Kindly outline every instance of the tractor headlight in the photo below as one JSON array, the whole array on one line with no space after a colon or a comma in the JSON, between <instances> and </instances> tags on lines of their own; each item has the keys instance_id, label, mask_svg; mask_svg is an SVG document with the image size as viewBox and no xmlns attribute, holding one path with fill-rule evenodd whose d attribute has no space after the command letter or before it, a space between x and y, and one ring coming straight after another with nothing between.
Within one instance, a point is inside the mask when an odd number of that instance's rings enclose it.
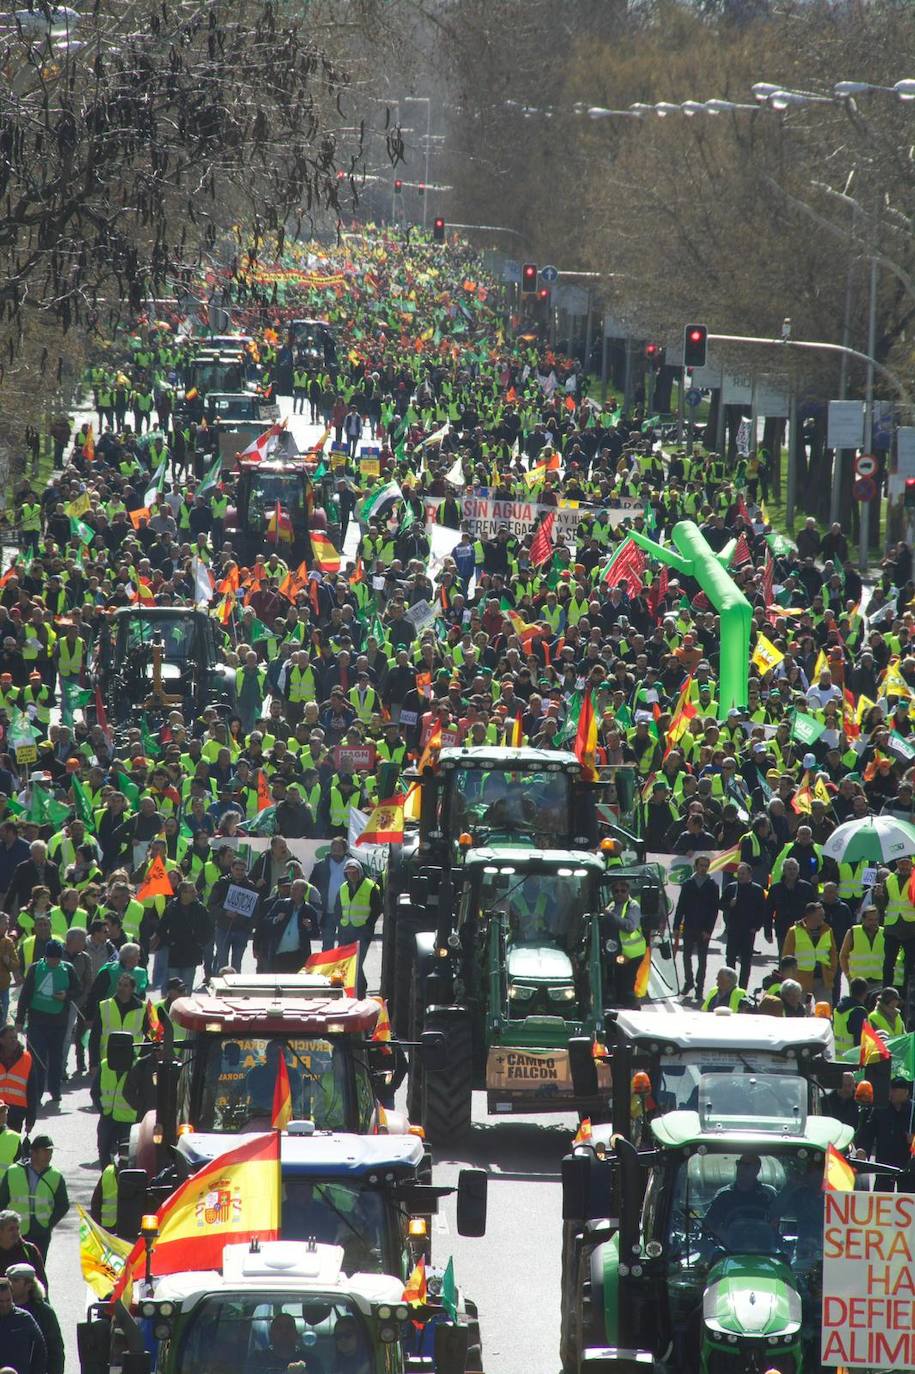
<instances>
[{"instance_id":1,"label":"tractor headlight","mask_svg":"<svg viewBox=\"0 0 915 1374\"><path fill-rule=\"evenodd\" d=\"M568 1003L575 1000L575 989L571 986L553 987L549 989L549 997L552 1002L559 1002Z\"/></svg>"},{"instance_id":2,"label":"tractor headlight","mask_svg":"<svg viewBox=\"0 0 915 1374\"><path fill-rule=\"evenodd\" d=\"M378 1331L379 1339L386 1344L393 1344L399 1339L399 1328L392 1324L384 1323L379 1326Z\"/></svg>"},{"instance_id":3,"label":"tractor headlight","mask_svg":"<svg viewBox=\"0 0 915 1374\"><path fill-rule=\"evenodd\" d=\"M509 999L513 1001L528 1001L532 999L536 992L536 988L519 984L512 983L508 990Z\"/></svg>"}]
</instances>

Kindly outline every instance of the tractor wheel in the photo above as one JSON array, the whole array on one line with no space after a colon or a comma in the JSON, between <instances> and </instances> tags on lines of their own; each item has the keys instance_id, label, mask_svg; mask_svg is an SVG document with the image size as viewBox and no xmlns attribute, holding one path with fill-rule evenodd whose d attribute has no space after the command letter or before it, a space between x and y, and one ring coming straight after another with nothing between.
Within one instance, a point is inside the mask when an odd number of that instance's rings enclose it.
<instances>
[{"instance_id":1,"label":"tractor wheel","mask_svg":"<svg viewBox=\"0 0 915 1374\"><path fill-rule=\"evenodd\" d=\"M480 1328L478 1320L472 1320L468 1325L468 1347L465 1366L466 1374L480 1374L484 1369Z\"/></svg>"},{"instance_id":2,"label":"tractor wheel","mask_svg":"<svg viewBox=\"0 0 915 1374\"><path fill-rule=\"evenodd\" d=\"M415 922L401 913L394 927L394 962L389 1011L395 1034L406 1039L409 1033L412 989L417 927Z\"/></svg>"},{"instance_id":3,"label":"tractor wheel","mask_svg":"<svg viewBox=\"0 0 915 1374\"><path fill-rule=\"evenodd\" d=\"M394 961L395 921L394 914L395 907L394 894L389 892L386 896L382 930L380 992L390 1008L392 1001L392 992Z\"/></svg>"},{"instance_id":4,"label":"tractor wheel","mask_svg":"<svg viewBox=\"0 0 915 1374\"><path fill-rule=\"evenodd\" d=\"M578 1368L579 1343L576 1317L577 1311L577 1296L578 1260L575 1243L577 1231L573 1223L564 1221L563 1226L561 1269L561 1300L560 1355L564 1374L577 1374Z\"/></svg>"},{"instance_id":5,"label":"tractor wheel","mask_svg":"<svg viewBox=\"0 0 915 1374\"><path fill-rule=\"evenodd\" d=\"M423 1067L419 1050L415 1048L410 1051L410 1066L407 1089L407 1113L411 1122L419 1123L422 1113L423 1089ZM420 970L414 967L411 985L411 998L409 1032L409 1039L418 1041L424 1029L425 1005Z\"/></svg>"},{"instance_id":6,"label":"tractor wheel","mask_svg":"<svg viewBox=\"0 0 915 1374\"><path fill-rule=\"evenodd\" d=\"M447 1045L447 1069L443 1072L431 1072L422 1074L422 1124L430 1143L438 1145L452 1144L468 1132L472 1123L473 1047L471 1023L468 1016L439 1016L434 1011L425 1017L425 1029L444 1032Z\"/></svg>"}]
</instances>

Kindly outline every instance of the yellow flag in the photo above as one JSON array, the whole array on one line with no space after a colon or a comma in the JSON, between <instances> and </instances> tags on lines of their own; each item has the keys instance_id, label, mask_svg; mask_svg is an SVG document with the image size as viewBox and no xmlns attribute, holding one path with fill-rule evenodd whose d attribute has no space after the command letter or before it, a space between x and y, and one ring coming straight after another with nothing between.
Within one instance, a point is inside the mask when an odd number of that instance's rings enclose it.
<instances>
[{"instance_id":1,"label":"yellow flag","mask_svg":"<svg viewBox=\"0 0 915 1374\"><path fill-rule=\"evenodd\" d=\"M818 681L820 674L824 671L829 671L829 666L828 661L822 649L821 649L818 654L814 667L812 681Z\"/></svg>"},{"instance_id":2,"label":"yellow flag","mask_svg":"<svg viewBox=\"0 0 915 1374\"><path fill-rule=\"evenodd\" d=\"M110 1295L131 1251L131 1244L111 1234L98 1225L86 1212L81 1205L77 1204L79 1221L80 1261L82 1277L99 1298L106 1298Z\"/></svg>"},{"instance_id":3,"label":"yellow flag","mask_svg":"<svg viewBox=\"0 0 915 1374\"><path fill-rule=\"evenodd\" d=\"M877 704L863 693L859 698L856 709L855 716L856 721L860 726L864 716Z\"/></svg>"},{"instance_id":4,"label":"yellow flag","mask_svg":"<svg viewBox=\"0 0 915 1374\"><path fill-rule=\"evenodd\" d=\"M883 684L883 691L886 696L892 695L910 698L912 694L910 687L900 673L898 667L898 660L892 660L887 669Z\"/></svg>"},{"instance_id":5,"label":"yellow flag","mask_svg":"<svg viewBox=\"0 0 915 1374\"><path fill-rule=\"evenodd\" d=\"M88 494L84 492L74 500L68 503L65 507L65 511L67 515L75 519L79 518L90 509L91 503Z\"/></svg>"},{"instance_id":6,"label":"yellow flag","mask_svg":"<svg viewBox=\"0 0 915 1374\"><path fill-rule=\"evenodd\" d=\"M828 806L831 802L832 798L822 778L817 778L813 788L813 796Z\"/></svg>"},{"instance_id":7,"label":"yellow flag","mask_svg":"<svg viewBox=\"0 0 915 1374\"><path fill-rule=\"evenodd\" d=\"M751 664L764 676L773 670L784 659L784 654L760 632L751 659Z\"/></svg>"}]
</instances>

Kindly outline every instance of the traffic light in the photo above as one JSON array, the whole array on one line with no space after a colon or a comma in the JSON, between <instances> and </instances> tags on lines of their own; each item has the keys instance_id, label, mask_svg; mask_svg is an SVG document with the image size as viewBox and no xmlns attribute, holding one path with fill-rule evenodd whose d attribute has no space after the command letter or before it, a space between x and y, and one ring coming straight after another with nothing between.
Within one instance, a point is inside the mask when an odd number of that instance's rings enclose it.
<instances>
[{"instance_id":1,"label":"traffic light","mask_svg":"<svg viewBox=\"0 0 915 1374\"><path fill-rule=\"evenodd\" d=\"M684 333L684 353L683 362L685 368L701 368L706 365L707 353L708 329L704 324L690 323L685 326Z\"/></svg>"},{"instance_id":2,"label":"traffic light","mask_svg":"<svg viewBox=\"0 0 915 1374\"><path fill-rule=\"evenodd\" d=\"M550 296L549 288L545 287L541 287L537 292L537 296L540 301L548 301Z\"/></svg>"},{"instance_id":3,"label":"traffic light","mask_svg":"<svg viewBox=\"0 0 915 1374\"><path fill-rule=\"evenodd\" d=\"M905 481L904 496L904 508L908 510L915 509L915 478L907 478Z\"/></svg>"},{"instance_id":4,"label":"traffic light","mask_svg":"<svg viewBox=\"0 0 915 1374\"><path fill-rule=\"evenodd\" d=\"M417 192L420 197L424 196L425 191L426 187L424 182L419 182L417 186Z\"/></svg>"},{"instance_id":5,"label":"traffic light","mask_svg":"<svg viewBox=\"0 0 915 1374\"><path fill-rule=\"evenodd\" d=\"M522 265L521 282L521 291L525 294L533 294L537 291L538 271L537 265L533 263L525 263Z\"/></svg>"},{"instance_id":6,"label":"traffic light","mask_svg":"<svg viewBox=\"0 0 915 1374\"><path fill-rule=\"evenodd\" d=\"M644 357L649 366L654 368L658 368L663 364L664 349L661 344L654 342L647 342L644 347Z\"/></svg>"},{"instance_id":7,"label":"traffic light","mask_svg":"<svg viewBox=\"0 0 915 1374\"><path fill-rule=\"evenodd\" d=\"M443 243L445 240L445 221L443 217L436 217L433 222L433 238L436 243Z\"/></svg>"},{"instance_id":8,"label":"traffic light","mask_svg":"<svg viewBox=\"0 0 915 1374\"><path fill-rule=\"evenodd\" d=\"M401 179L395 179L393 184L394 194L401 194L403 187L403 183Z\"/></svg>"}]
</instances>

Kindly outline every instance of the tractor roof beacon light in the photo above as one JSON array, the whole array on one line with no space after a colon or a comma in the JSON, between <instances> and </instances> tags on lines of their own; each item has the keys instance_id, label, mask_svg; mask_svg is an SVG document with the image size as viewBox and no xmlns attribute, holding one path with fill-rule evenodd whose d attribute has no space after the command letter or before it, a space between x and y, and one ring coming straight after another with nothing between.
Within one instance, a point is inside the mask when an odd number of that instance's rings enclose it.
<instances>
[{"instance_id":1,"label":"tractor roof beacon light","mask_svg":"<svg viewBox=\"0 0 915 1374\"><path fill-rule=\"evenodd\" d=\"M702 368L706 366L707 356L708 328L704 324L690 323L685 326L684 333L684 349L683 364L685 368Z\"/></svg>"}]
</instances>

